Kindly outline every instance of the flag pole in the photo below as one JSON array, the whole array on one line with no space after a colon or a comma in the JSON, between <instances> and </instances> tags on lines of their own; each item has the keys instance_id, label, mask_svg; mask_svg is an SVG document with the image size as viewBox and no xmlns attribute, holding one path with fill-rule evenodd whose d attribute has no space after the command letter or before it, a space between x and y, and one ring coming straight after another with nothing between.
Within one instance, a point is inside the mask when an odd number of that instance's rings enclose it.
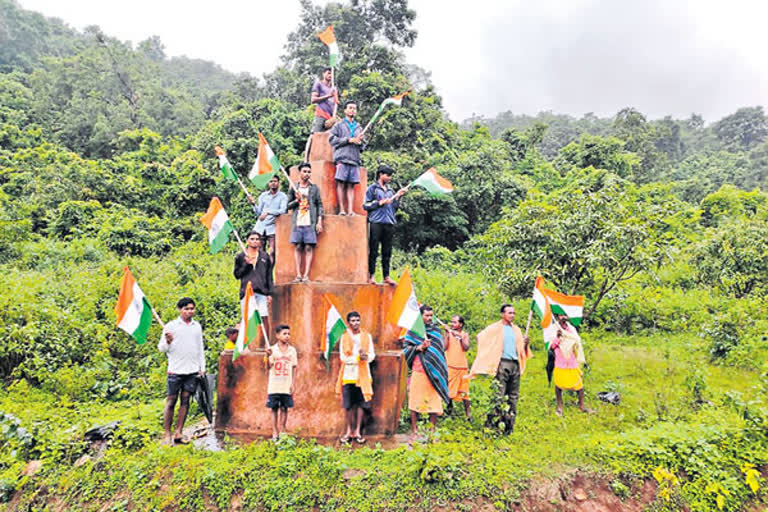
<instances>
[{"instance_id":1,"label":"flag pole","mask_svg":"<svg viewBox=\"0 0 768 512\"><path fill-rule=\"evenodd\" d=\"M382 109L381 105L379 108L360 134L360 137L363 137L371 126L378 118L378 117L381 113Z\"/></svg>"},{"instance_id":2,"label":"flag pole","mask_svg":"<svg viewBox=\"0 0 768 512\"><path fill-rule=\"evenodd\" d=\"M233 225L233 232L243 252L245 253L246 251L245 245L243 243L237 231Z\"/></svg>"},{"instance_id":3,"label":"flag pole","mask_svg":"<svg viewBox=\"0 0 768 512\"><path fill-rule=\"evenodd\" d=\"M252 195L247 189L241 180L239 176L240 175L235 174L238 183L247 197L251 198L253 197Z\"/></svg>"},{"instance_id":4,"label":"flag pole","mask_svg":"<svg viewBox=\"0 0 768 512\"><path fill-rule=\"evenodd\" d=\"M527 319L527 323L525 332L525 336L528 336L532 318L533 314L533 309L529 310L529 314Z\"/></svg>"},{"instance_id":5,"label":"flag pole","mask_svg":"<svg viewBox=\"0 0 768 512\"><path fill-rule=\"evenodd\" d=\"M266 330L264 326L263 319L260 324L263 336L264 336L265 342L265 350L269 349L270 343Z\"/></svg>"},{"instance_id":6,"label":"flag pole","mask_svg":"<svg viewBox=\"0 0 768 512\"><path fill-rule=\"evenodd\" d=\"M334 100L334 107L332 117L335 118L337 114L338 100L338 95L339 94L335 93ZM331 86L334 90L335 88L335 79L334 81L335 73L335 67L331 66Z\"/></svg>"},{"instance_id":7,"label":"flag pole","mask_svg":"<svg viewBox=\"0 0 768 512\"><path fill-rule=\"evenodd\" d=\"M286 178L291 188L293 188L293 189L297 196L298 198L299 193L298 189L295 184L291 180L289 175L282 165L281 163L280 168L281 172L282 171Z\"/></svg>"},{"instance_id":8,"label":"flag pole","mask_svg":"<svg viewBox=\"0 0 768 512\"><path fill-rule=\"evenodd\" d=\"M150 305L150 309L155 318L164 330L165 329L165 325L158 314L154 308Z\"/></svg>"}]
</instances>

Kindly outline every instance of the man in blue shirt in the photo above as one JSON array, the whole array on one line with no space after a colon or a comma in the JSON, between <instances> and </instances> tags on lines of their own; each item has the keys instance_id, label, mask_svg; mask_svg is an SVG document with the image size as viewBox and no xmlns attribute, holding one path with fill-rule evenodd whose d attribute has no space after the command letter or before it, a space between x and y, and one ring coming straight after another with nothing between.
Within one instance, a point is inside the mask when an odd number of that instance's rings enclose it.
<instances>
[{"instance_id":1,"label":"man in blue shirt","mask_svg":"<svg viewBox=\"0 0 768 512\"><path fill-rule=\"evenodd\" d=\"M409 190L407 186L395 193L389 186L394 169L382 163L377 170L375 182L369 186L366 192L363 208L368 212L369 230L369 247L368 264L369 284L376 284L374 276L379 247L381 244L383 280L385 284L395 285L397 283L389 277L395 219L395 212L399 205L399 199Z\"/></svg>"},{"instance_id":2,"label":"man in blue shirt","mask_svg":"<svg viewBox=\"0 0 768 512\"><path fill-rule=\"evenodd\" d=\"M262 193L258 199L258 203L251 195L248 198L257 217L257 221L253 229L258 233L262 240L262 247L266 248L268 243L268 251L274 265L275 255L275 223L278 216L286 213L288 200L286 194L279 190L280 184L279 177L275 174L268 183L268 190Z\"/></svg>"},{"instance_id":3,"label":"man in blue shirt","mask_svg":"<svg viewBox=\"0 0 768 512\"><path fill-rule=\"evenodd\" d=\"M505 303L500 309L503 328L503 348L496 376L501 388L501 396L508 406L507 412L501 415L505 425L504 433L509 434L513 432L516 418L516 412L522 372L519 360L521 354L528 353L529 340L514 323L515 311L513 306ZM521 343L524 348L520 350Z\"/></svg>"}]
</instances>

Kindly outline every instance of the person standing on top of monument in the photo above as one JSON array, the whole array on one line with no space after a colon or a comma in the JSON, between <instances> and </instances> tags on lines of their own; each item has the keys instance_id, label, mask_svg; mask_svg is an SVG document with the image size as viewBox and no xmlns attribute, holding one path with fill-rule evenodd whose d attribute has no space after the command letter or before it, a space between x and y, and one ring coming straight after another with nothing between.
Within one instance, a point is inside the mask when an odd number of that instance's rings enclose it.
<instances>
[{"instance_id":1,"label":"person standing on top of monument","mask_svg":"<svg viewBox=\"0 0 768 512\"><path fill-rule=\"evenodd\" d=\"M336 88L331 85L331 68L327 67L323 70L322 79L315 82L312 88L311 95L311 101L315 106L314 117L311 132L314 133L320 132L330 127L329 124L333 122L335 108L338 103L338 94Z\"/></svg>"},{"instance_id":2,"label":"person standing on top of monument","mask_svg":"<svg viewBox=\"0 0 768 512\"><path fill-rule=\"evenodd\" d=\"M330 67L325 67L322 72L321 79L314 83L311 92L311 103L315 105L315 109L311 132L307 141L305 149L305 161L309 161L309 157L312 141L312 135L331 128L336 120L335 113L338 102L338 93L335 87L332 86L332 72Z\"/></svg>"},{"instance_id":3,"label":"person standing on top of monument","mask_svg":"<svg viewBox=\"0 0 768 512\"><path fill-rule=\"evenodd\" d=\"M369 237L368 271L370 284L377 284L374 277L379 246L381 244L383 281L385 284L396 285L395 281L389 276L395 218L395 212L399 205L399 199L407 192L408 187L401 188L396 194L389 186L394 169L383 164L378 167L376 175L376 182L370 185L366 192L363 208L368 212L368 220L370 224Z\"/></svg>"},{"instance_id":4,"label":"person standing on top of monument","mask_svg":"<svg viewBox=\"0 0 768 512\"><path fill-rule=\"evenodd\" d=\"M293 210L290 241L295 246L294 255L297 275L293 282L308 282L314 249L317 243L317 235L323 231L323 207L319 187L310 181L311 173L311 167L309 163L305 162L299 165L300 180L289 191L287 209ZM302 273L302 255L304 255L304 269ZM298 196L295 194L298 189Z\"/></svg>"},{"instance_id":5,"label":"person standing on top of monument","mask_svg":"<svg viewBox=\"0 0 768 512\"><path fill-rule=\"evenodd\" d=\"M257 216L257 221L253 229L260 235L262 242L262 246L266 249L268 243L268 250L273 263L275 260L275 223L278 216L286 213L287 209L287 197L285 193L280 190L280 183L278 175L276 174L268 181L268 190L261 193L257 202L250 194L248 198L252 205L254 212Z\"/></svg>"},{"instance_id":6,"label":"person standing on top of monument","mask_svg":"<svg viewBox=\"0 0 768 512\"><path fill-rule=\"evenodd\" d=\"M334 125L332 129L329 142L334 149L333 157L336 168L335 178L337 198L339 205L339 215L348 215L353 216L354 188L360 181L360 160L363 142L362 128L355 118L357 111L356 102L348 101L345 106L344 119Z\"/></svg>"}]
</instances>

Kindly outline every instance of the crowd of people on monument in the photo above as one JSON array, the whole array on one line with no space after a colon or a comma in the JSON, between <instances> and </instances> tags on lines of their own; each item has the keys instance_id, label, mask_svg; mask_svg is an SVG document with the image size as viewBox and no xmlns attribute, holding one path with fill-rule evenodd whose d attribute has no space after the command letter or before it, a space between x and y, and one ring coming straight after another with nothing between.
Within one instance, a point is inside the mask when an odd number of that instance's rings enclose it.
<instances>
[{"instance_id":1,"label":"crowd of people on monument","mask_svg":"<svg viewBox=\"0 0 768 512\"><path fill-rule=\"evenodd\" d=\"M426 414L433 427L446 410L451 414L455 402L461 402L467 420L471 420L470 383L476 375L490 375L498 381L501 405L489 415L489 421L503 425L504 434L511 434L514 430L521 379L531 354L529 337L514 323L515 309L510 303L500 306L500 319L476 334L477 354L471 366L468 361L471 339L461 314L454 314L447 325L438 320L430 306L422 304L419 309L425 328L425 337L408 330L401 338L405 360L410 371L407 398L410 415L412 439L421 439L418 428L421 415ZM272 411L272 436L275 440L286 431L289 410L294 406L294 385L298 364L297 351L291 344L291 327L283 324L270 328L269 312L275 290L273 275L276 253L276 219L291 211L290 242L293 246L296 276L291 283L308 283L319 234L323 232L324 211L319 186L311 181L312 165L306 161L298 165L299 180L289 186L288 194L282 192L277 174L270 179L266 190L256 198L248 195L256 220L246 239L244 250L235 255L233 275L240 282L239 295L241 301L250 285L266 333L273 333L276 342L265 349L269 371L266 407ZM195 301L185 297L178 301L179 317L165 326L157 348L168 356L166 403L164 412L165 444L186 443L183 428L198 376L206 373L201 325L195 319ZM355 187L360 184L361 154L365 147L364 132L356 120L357 106L353 101L345 102L342 119L337 118L338 93L331 83L331 71L329 67L312 87L311 100L315 105L312 134L329 130L335 168L335 190L340 216L355 216ZM373 391L371 365L376 356L373 337L364 328L366 321L357 310L346 312L346 329L338 345L340 368L335 387L345 418L345 431L339 435L342 443L366 443L363 429L365 415L370 412ZM375 172L375 180L366 190L361 208L368 214L368 283L375 284L376 263L380 251L384 285L397 285L390 275L390 263L397 208L408 187L400 188L396 193L390 186L394 170L386 165L380 165ZM562 390L578 391L580 409L585 412L580 365L584 360L578 333L566 315L557 315L552 325L554 330L549 348L554 355L554 379L558 416L563 412ZM226 330L226 350L234 350L239 328L231 327ZM180 402L175 429L172 423L176 402ZM311 134L306 149L305 161L309 159L312 140Z\"/></svg>"}]
</instances>

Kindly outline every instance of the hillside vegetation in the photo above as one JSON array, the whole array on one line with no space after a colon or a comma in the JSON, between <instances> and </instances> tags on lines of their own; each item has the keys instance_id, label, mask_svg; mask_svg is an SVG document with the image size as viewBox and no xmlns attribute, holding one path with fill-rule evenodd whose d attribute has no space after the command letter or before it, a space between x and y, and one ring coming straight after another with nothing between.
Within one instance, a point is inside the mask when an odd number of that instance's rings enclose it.
<instances>
[{"instance_id":1,"label":"hillside vegetation","mask_svg":"<svg viewBox=\"0 0 768 512\"><path fill-rule=\"evenodd\" d=\"M554 510L573 493L574 474L602 480L618 503L638 503L650 484L651 494L642 503L652 510L743 510L764 502L768 459L768 193L768 117L761 106L748 106L712 123L693 113L688 119L650 119L630 106L605 119L588 114L579 119L547 112L531 117L509 113L457 122L448 118L425 70L406 62L401 51L417 38L407 0L368 0L319 6L305 0L295 30L287 36L282 65L262 77L230 74L214 63L166 55L157 36L135 44L114 39L93 26L80 33L61 22L23 9L13 0L0 0L0 384L0 510L337 510L520 509L542 482L560 482L563 497L546 498ZM166 357L151 342L140 346L115 327L114 305L123 266L129 265L162 318L173 318L178 296L194 296L206 338L208 367L214 367L228 326L237 321L238 301L231 269L236 243L214 256L208 254L207 235L198 220L213 195L220 197L239 231L248 231L255 219L239 187L221 176L212 146L221 144L241 176L253 165L261 130L285 165L300 163L312 116L308 98L313 79L327 61L327 50L313 34L333 23L345 59L337 74L342 99L355 98L361 119L368 120L383 99L411 89L403 107L388 109L372 132L363 163L371 170L383 162L398 170L394 180L402 186L433 165L455 185L453 195L436 199L414 189L402 202L396 232L396 271L411 267L419 300L431 304L442 318L461 312L472 335L497 317L500 303L513 301L522 324L537 274L561 292L585 294L586 398L595 415L580 415L569 396L563 419L554 415L554 393L546 379L540 329L532 329L534 357L523 380L516 433L506 438L483 421L494 405L493 382L479 378L472 385L474 419L444 418L430 443L413 447L340 449L294 438L243 445L228 440L223 451L160 447ZM83 440L86 429L118 420L122 423L102 452ZM619 406L598 401L597 391L619 391ZM155 323L148 338L158 340L161 328Z\"/></svg>"}]
</instances>

